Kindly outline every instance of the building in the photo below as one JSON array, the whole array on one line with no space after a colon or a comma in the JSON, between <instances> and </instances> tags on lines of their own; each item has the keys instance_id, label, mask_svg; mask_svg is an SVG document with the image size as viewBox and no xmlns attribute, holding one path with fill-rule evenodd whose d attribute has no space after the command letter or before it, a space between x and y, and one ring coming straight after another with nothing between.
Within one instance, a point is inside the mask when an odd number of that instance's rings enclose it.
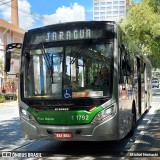
<instances>
[{"instance_id":1,"label":"building","mask_svg":"<svg viewBox=\"0 0 160 160\"><path fill-rule=\"evenodd\" d=\"M10 43L22 43L24 35L25 30L21 28L19 28L18 23L18 9L17 11L18 5L18 4L17 0L12 0L12 6L17 6L17 7L12 7L11 8L11 23L5 21L1 19L0 20L0 92L5 90L7 92L16 92L17 87L17 83L18 79L15 75L10 75L6 76L4 72L3 66L5 49L6 45ZM14 74L18 73L19 69L19 60L15 58L12 58L11 63L11 69L10 74Z\"/></svg>"},{"instance_id":2,"label":"building","mask_svg":"<svg viewBox=\"0 0 160 160\"><path fill-rule=\"evenodd\" d=\"M100 21L105 20L109 20L118 21L126 17L128 5L129 7L131 4L131 0L93 0L93 20Z\"/></svg>"}]
</instances>

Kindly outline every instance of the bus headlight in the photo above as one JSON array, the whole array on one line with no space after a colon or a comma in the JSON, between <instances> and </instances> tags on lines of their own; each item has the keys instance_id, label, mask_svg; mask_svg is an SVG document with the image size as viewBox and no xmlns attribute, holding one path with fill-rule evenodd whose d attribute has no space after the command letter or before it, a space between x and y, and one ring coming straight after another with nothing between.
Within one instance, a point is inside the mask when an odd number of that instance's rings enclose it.
<instances>
[{"instance_id":1,"label":"bus headlight","mask_svg":"<svg viewBox=\"0 0 160 160\"><path fill-rule=\"evenodd\" d=\"M28 115L26 110L22 108L20 108L20 113L23 117L28 118Z\"/></svg>"},{"instance_id":2,"label":"bus headlight","mask_svg":"<svg viewBox=\"0 0 160 160\"><path fill-rule=\"evenodd\" d=\"M114 105L111 106L104 109L96 115L92 122L93 123L97 123L101 121L103 121L111 117L112 116L113 116L114 109Z\"/></svg>"},{"instance_id":3,"label":"bus headlight","mask_svg":"<svg viewBox=\"0 0 160 160\"><path fill-rule=\"evenodd\" d=\"M27 115L27 111L25 109L21 109L21 111L22 115L26 117Z\"/></svg>"},{"instance_id":4,"label":"bus headlight","mask_svg":"<svg viewBox=\"0 0 160 160\"><path fill-rule=\"evenodd\" d=\"M21 108L20 107L20 111L23 118L33 124L37 122L36 121L32 114L26 111L25 109Z\"/></svg>"},{"instance_id":5,"label":"bus headlight","mask_svg":"<svg viewBox=\"0 0 160 160\"><path fill-rule=\"evenodd\" d=\"M103 114L108 115L112 114L113 108L114 107L110 108L112 107L105 109L104 111L105 113Z\"/></svg>"}]
</instances>

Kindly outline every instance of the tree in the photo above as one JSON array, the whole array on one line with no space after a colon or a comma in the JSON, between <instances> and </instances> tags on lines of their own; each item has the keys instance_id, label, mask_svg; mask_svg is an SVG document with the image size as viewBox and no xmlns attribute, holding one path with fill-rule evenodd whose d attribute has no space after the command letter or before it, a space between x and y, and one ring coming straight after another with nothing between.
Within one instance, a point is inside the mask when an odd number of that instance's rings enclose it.
<instances>
[{"instance_id":1,"label":"tree","mask_svg":"<svg viewBox=\"0 0 160 160\"><path fill-rule=\"evenodd\" d=\"M130 9L128 14L126 18L120 23L121 27L125 30L126 34L139 46L144 54L147 54L151 61L154 68L160 67L160 58L160 0L143 0L142 2L135 5Z\"/></svg>"}]
</instances>

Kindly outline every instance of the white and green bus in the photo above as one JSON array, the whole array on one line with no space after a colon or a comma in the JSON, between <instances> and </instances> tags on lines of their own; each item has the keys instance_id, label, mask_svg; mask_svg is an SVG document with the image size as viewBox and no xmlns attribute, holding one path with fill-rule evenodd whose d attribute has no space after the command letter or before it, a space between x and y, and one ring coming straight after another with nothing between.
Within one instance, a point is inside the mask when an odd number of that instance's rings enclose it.
<instances>
[{"instance_id":1,"label":"white and green bus","mask_svg":"<svg viewBox=\"0 0 160 160\"><path fill-rule=\"evenodd\" d=\"M119 140L123 138L128 134L133 133L135 124L142 114L150 108L151 92L151 65L149 61L130 40L115 22L109 21L92 21L88 22L72 22L56 24L30 30L25 33L23 44L15 43L6 45L5 71L10 72L10 63L12 55L17 48L21 49L21 54L19 76L19 111L21 124L25 138L30 139L44 139L70 141L102 141ZM108 73L103 76L101 71L105 69Z\"/></svg>"}]
</instances>

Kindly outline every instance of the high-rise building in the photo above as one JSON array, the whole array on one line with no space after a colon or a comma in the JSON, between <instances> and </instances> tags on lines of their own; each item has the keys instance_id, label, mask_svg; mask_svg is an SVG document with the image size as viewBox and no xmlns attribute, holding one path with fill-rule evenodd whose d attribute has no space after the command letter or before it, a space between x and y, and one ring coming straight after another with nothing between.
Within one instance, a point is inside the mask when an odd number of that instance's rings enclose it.
<instances>
[{"instance_id":1,"label":"high-rise building","mask_svg":"<svg viewBox=\"0 0 160 160\"><path fill-rule=\"evenodd\" d=\"M119 21L119 20L124 18L126 16L127 10L127 6L130 5L130 0L93 0L93 20L101 21L102 20L110 20Z\"/></svg>"}]
</instances>

